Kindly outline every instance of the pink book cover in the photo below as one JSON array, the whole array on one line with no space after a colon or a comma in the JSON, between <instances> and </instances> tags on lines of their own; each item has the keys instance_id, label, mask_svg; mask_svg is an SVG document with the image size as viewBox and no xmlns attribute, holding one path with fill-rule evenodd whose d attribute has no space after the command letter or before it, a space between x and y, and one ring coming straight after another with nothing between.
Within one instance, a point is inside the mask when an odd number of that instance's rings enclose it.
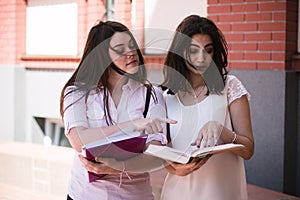
<instances>
[{"instance_id":1,"label":"pink book cover","mask_svg":"<svg viewBox=\"0 0 300 200\"><path fill-rule=\"evenodd\" d=\"M97 145L97 141L92 144L94 145L86 145L83 149L84 156L89 160L91 161L95 161L95 157L105 157L114 158L118 160L125 160L138 155L144 152L147 138L147 135L143 135L141 136L133 137L117 141L110 141L107 139L103 141L99 142L99 145ZM89 182L92 182L96 180L101 179L101 177L105 176L105 174L97 174L90 172L88 172L88 178Z\"/></svg>"}]
</instances>

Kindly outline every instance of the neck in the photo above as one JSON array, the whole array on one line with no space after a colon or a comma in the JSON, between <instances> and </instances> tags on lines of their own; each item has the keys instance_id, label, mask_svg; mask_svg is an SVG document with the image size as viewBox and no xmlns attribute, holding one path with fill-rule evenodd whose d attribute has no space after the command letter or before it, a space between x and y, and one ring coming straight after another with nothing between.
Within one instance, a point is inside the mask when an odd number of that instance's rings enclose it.
<instances>
[{"instance_id":1,"label":"neck","mask_svg":"<svg viewBox=\"0 0 300 200\"><path fill-rule=\"evenodd\" d=\"M128 82L128 77L121 75L112 70L111 69L110 77L108 83L109 81L109 88L107 88L111 91L109 92L113 92L116 89L120 88L125 84Z\"/></svg>"},{"instance_id":2,"label":"neck","mask_svg":"<svg viewBox=\"0 0 300 200\"><path fill-rule=\"evenodd\" d=\"M195 89L201 87L205 85L205 83L201 75L199 74L190 74L189 81L190 84L193 89Z\"/></svg>"}]
</instances>

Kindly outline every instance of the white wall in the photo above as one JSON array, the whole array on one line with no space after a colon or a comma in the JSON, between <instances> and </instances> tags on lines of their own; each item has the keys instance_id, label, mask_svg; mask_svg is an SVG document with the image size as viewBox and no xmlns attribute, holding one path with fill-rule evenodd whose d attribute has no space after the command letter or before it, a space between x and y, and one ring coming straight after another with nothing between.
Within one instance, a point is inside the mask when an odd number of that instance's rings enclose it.
<instances>
[{"instance_id":1,"label":"white wall","mask_svg":"<svg viewBox=\"0 0 300 200\"><path fill-rule=\"evenodd\" d=\"M29 141L34 139L35 135L39 135L38 130L34 124L33 116L38 117L49 118L60 119L59 107L60 93L65 83L70 77L70 72L62 71L33 70L27 70L26 75L26 81L27 85L26 94L26 102L27 100L26 109L27 109L26 114L27 125L26 129L27 139Z\"/></svg>"},{"instance_id":2,"label":"white wall","mask_svg":"<svg viewBox=\"0 0 300 200\"><path fill-rule=\"evenodd\" d=\"M12 141L16 138L22 139L24 136L23 132L15 136L15 132L23 128L24 131L24 111L26 100L25 98L24 100L25 83L24 79L25 71L21 66L3 65L0 68L0 89L1 93L0 104L0 139Z\"/></svg>"},{"instance_id":3,"label":"white wall","mask_svg":"<svg viewBox=\"0 0 300 200\"><path fill-rule=\"evenodd\" d=\"M43 134L34 117L52 118L60 120L59 105L60 92L63 86L69 77L71 72L63 71L31 70L27 70L21 66L0 66L0 88L1 92L0 105L0 140L36 142L40 143L43 142Z\"/></svg>"}]
</instances>

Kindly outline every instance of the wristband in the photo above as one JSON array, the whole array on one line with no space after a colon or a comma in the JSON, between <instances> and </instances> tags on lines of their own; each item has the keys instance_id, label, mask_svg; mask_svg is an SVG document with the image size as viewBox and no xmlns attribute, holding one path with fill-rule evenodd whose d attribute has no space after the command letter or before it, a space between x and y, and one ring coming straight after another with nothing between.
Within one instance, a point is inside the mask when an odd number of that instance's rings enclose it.
<instances>
[{"instance_id":1,"label":"wristband","mask_svg":"<svg viewBox=\"0 0 300 200\"><path fill-rule=\"evenodd\" d=\"M233 139L232 139L231 143L236 143L236 139L237 135L234 131L232 131L233 135Z\"/></svg>"}]
</instances>

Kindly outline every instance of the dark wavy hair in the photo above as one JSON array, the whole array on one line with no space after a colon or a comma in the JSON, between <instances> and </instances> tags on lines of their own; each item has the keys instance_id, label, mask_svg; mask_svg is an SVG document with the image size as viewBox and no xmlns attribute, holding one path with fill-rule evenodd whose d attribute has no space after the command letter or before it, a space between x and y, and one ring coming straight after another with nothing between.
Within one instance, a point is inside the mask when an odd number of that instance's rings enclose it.
<instances>
[{"instance_id":1,"label":"dark wavy hair","mask_svg":"<svg viewBox=\"0 0 300 200\"><path fill-rule=\"evenodd\" d=\"M187 68L186 61L189 61L189 58L185 52L188 52L188 48L191 42L191 38L196 34L202 34L209 35L213 41L214 55L211 64L202 76L208 89L207 95L210 93L215 93L220 94L224 88L226 76L228 72L226 68L227 64L227 54L228 50L226 41L222 33L212 21L206 18L195 15L190 15L183 20L178 26L168 52L165 59L164 66L164 76L165 80L162 84L163 89L169 88L169 93L173 94L178 92L180 90L186 91L188 87L186 80L189 80L189 76L190 72Z\"/></svg>"},{"instance_id":2,"label":"dark wavy hair","mask_svg":"<svg viewBox=\"0 0 300 200\"><path fill-rule=\"evenodd\" d=\"M92 27L88 35L82 58L78 66L70 78L64 86L61 92L60 101L60 113L63 119L65 110L77 101L74 101L71 105L64 106L64 101L65 97L76 90L81 91L85 94L77 100L78 102L81 98L85 98L87 100L89 93L93 90L100 91L96 89L104 89L104 95L103 99L104 103L104 116L108 126L109 125L113 124L111 116L110 116L108 100L108 82L110 70L114 70L119 69L113 62L109 54L109 44L112 36L117 32L125 32L130 35L133 39L134 45L138 47L137 43L135 39L132 34L126 26L118 22L110 21L105 22L101 21L99 23ZM147 76L146 71L144 64L144 60L141 52L139 48L136 48L139 59L139 70L135 74L131 74L130 77L144 84L146 83ZM65 91L68 86L77 86L75 88L66 94Z\"/></svg>"}]
</instances>

